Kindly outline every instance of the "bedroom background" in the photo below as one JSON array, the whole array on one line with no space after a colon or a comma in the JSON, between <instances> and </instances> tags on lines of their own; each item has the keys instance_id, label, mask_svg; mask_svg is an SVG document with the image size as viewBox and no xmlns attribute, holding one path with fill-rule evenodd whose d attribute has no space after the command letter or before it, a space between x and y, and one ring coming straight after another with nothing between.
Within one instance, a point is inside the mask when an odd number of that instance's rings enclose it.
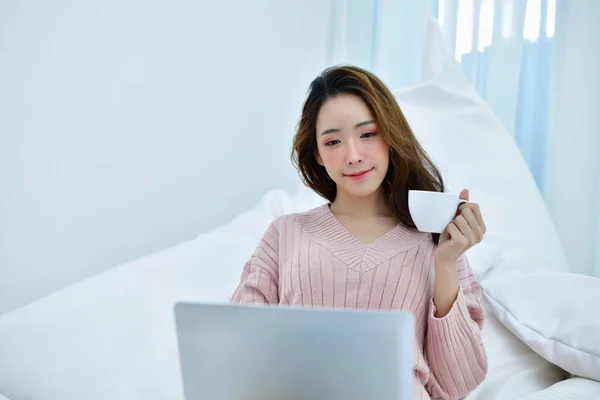
<instances>
[{"instance_id":1,"label":"bedroom background","mask_svg":"<svg viewBox=\"0 0 600 400\"><path fill-rule=\"evenodd\" d=\"M290 142L308 84L325 66L351 62L377 73L395 90L418 82L422 45L429 15L436 16L445 33L448 45L481 95L514 136L552 216L573 272L600 277L600 112L600 48L599 3L594 0L443 0L417 2L376 0L228 1L198 3L182 0L167 3L128 1L80 2L27 0L0 4L0 151L0 315L101 271L179 243L218 226L254 205L269 188L295 189L298 179L289 161Z\"/></svg>"}]
</instances>

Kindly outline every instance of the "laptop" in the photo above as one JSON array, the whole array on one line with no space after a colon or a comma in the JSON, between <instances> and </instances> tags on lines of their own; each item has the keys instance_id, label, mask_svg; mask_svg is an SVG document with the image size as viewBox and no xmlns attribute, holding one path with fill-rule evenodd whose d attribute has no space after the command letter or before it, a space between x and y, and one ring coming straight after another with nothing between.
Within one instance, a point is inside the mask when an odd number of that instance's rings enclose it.
<instances>
[{"instance_id":1,"label":"laptop","mask_svg":"<svg viewBox=\"0 0 600 400\"><path fill-rule=\"evenodd\" d=\"M414 317L408 312L384 312L292 307L287 306L185 303L175 304L175 317L181 373L185 400L408 400L413 398Z\"/></svg>"}]
</instances>

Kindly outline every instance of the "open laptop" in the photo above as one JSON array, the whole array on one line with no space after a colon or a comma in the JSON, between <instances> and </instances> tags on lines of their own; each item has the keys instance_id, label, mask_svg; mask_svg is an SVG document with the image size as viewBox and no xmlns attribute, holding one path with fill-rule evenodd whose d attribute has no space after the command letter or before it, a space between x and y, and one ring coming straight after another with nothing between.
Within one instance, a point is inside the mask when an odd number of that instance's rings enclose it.
<instances>
[{"instance_id":1,"label":"open laptop","mask_svg":"<svg viewBox=\"0 0 600 400\"><path fill-rule=\"evenodd\" d=\"M316 308L296 308L280 306L264 306L221 304L178 303L174 306L180 361L185 400L408 400L413 398L414 318L411 313L339 310Z\"/></svg>"}]
</instances>

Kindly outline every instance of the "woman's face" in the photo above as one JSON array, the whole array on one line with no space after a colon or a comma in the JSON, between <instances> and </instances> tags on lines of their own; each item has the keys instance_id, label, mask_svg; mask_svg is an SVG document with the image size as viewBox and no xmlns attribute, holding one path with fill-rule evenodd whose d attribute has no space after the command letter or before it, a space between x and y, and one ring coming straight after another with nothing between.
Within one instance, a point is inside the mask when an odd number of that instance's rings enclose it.
<instances>
[{"instance_id":1,"label":"woman's face","mask_svg":"<svg viewBox=\"0 0 600 400\"><path fill-rule=\"evenodd\" d=\"M384 140L378 133L375 120L365 102L359 96L347 94L328 99L322 106L317 116L316 129L318 152L317 161L324 167L331 178L337 185L337 194L348 195L358 197L368 196L377 192L387 173L389 161L389 148Z\"/></svg>"}]
</instances>

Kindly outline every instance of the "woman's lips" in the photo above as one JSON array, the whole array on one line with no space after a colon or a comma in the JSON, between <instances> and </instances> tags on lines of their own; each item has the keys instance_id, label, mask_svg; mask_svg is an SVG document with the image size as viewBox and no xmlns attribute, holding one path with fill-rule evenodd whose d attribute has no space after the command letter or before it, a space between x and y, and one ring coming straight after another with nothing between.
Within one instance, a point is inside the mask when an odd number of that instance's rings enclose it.
<instances>
[{"instance_id":1,"label":"woman's lips","mask_svg":"<svg viewBox=\"0 0 600 400\"><path fill-rule=\"evenodd\" d=\"M367 170L358 172L353 174L347 174L343 175L353 180L360 180L365 178L373 169L373 168Z\"/></svg>"}]
</instances>

